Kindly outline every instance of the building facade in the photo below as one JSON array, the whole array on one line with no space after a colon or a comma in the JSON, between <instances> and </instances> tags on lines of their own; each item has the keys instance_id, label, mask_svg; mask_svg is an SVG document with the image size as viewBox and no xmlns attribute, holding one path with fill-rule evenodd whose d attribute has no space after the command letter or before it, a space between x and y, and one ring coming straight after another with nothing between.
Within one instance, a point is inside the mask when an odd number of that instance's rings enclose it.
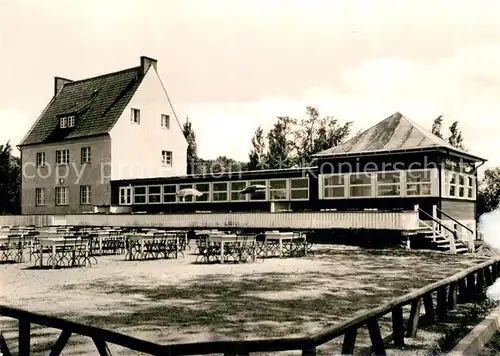
<instances>
[{"instance_id":1,"label":"building facade","mask_svg":"<svg viewBox=\"0 0 500 356\"><path fill-rule=\"evenodd\" d=\"M477 180L477 167L486 161L454 147L399 113L395 113L347 142L315 155L315 166L307 168L183 176L163 178L112 180L112 204L128 207L131 212L173 213L263 211L364 211L368 210L389 211L414 210L418 204L421 220L428 220L433 216L452 226L457 221L475 232L476 226L475 219ZM204 194L198 197L179 198L175 193L183 188L194 188ZM263 185L267 188L251 194L240 194L242 190L251 185Z\"/></svg>"},{"instance_id":2,"label":"building facade","mask_svg":"<svg viewBox=\"0 0 500 356\"><path fill-rule=\"evenodd\" d=\"M54 96L19 146L23 168L22 183L22 214L69 214L93 212L95 207L109 206L112 200L111 181L118 179L165 177L186 174L186 157L187 143L157 71L157 60L142 56L139 66L113 73L76 81L56 77L54 83Z\"/></svg>"}]
</instances>

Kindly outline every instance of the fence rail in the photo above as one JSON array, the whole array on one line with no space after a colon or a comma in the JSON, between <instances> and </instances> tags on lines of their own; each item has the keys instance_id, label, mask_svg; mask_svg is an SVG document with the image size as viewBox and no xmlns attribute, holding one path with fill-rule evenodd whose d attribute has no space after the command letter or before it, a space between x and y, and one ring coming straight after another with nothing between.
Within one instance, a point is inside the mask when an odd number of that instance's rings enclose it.
<instances>
[{"instance_id":1,"label":"fence rail","mask_svg":"<svg viewBox=\"0 0 500 356\"><path fill-rule=\"evenodd\" d=\"M342 354L353 354L358 329L366 326L369 331L372 350L378 355L385 355L385 347L390 342L399 347L404 346L406 337L415 337L419 326L432 324L446 320L447 311L456 309L457 302L472 301L500 276L500 258L495 258L469 268L450 277L431 284L393 300L381 306L360 314L347 321L324 330L314 335L300 338L251 340L245 341L223 341L162 345L142 340L118 333L57 318L33 313L0 305L0 315L19 320L19 356L29 355L30 345L30 333L31 323L58 329L62 331L50 354L55 356L60 354L72 333L89 337L93 340L100 355L110 355L107 343L119 345L129 349L153 355L165 355L174 356L220 354L227 356L240 356L260 352L268 352L300 350L303 356L316 356L316 348L336 338L343 336ZM392 313L392 333L383 339L379 325L379 318ZM0 351L6 356L12 355L0 333ZM405 324L403 314L403 307L410 304L411 309L409 318ZM426 313L420 316L422 302ZM434 303L433 293L437 293L436 303Z\"/></svg>"}]
</instances>

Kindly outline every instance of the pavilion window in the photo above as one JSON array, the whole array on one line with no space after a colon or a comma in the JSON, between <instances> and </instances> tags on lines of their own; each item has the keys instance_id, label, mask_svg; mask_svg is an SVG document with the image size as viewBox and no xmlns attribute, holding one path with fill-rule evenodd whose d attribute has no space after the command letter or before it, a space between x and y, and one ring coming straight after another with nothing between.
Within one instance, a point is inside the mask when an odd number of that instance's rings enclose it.
<instances>
[{"instance_id":1,"label":"pavilion window","mask_svg":"<svg viewBox=\"0 0 500 356\"><path fill-rule=\"evenodd\" d=\"M308 200L309 198L309 179L307 178L290 178L290 200Z\"/></svg>"},{"instance_id":2,"label":"pavilion window","mask_svg":"<svg viewBox=\"0 0 500 356\"><path fill-rule=\"evenodd\" d=\"M183 197L178 197L178 201L181 202L192 202L194 201L193 196L185 196ZM193 188L193 184L180 184L179 187L179 191L185 189L191 189Z\"/></svg>"},{"instance_id":3,"label":"pavilion window","mask_svg":"<svg viewBox=\"0 0 500 356\"><path fill-rule=\"evenodd\" d=\"M462 174L458 174L458 197L463 198L467 197L466 196L466 177Z\"/></svg>"},{"instance_id":4,"label":"pavilion window","mask_svg":"<svg viewBox=\"0 0 500 356\"><path fill-rule=\"evenodd\" d=\"M229 201L228 200L228 184L227 182L217 183L214 182L212 185L212 201L219 202Z\"/></svg>"},{"instance_id":5,"label":"pavilion window","mask_svg":"<svg viewBox=\"0 0 500 356\"><path fill-rule=\"evenodd\" d=\"M473 176L468 176L467 179L467 198L470 199L474 199L476 198L475 193L475 177Z\"/></svg>"},{"instance_id":6,"label":"pavilion window","mask_svg":"<svg viewBox=\"0 0 500 356\"><path fill-rule=\"evenodd\" d=\"M249 195L245 194L241 194L239 193L247 187L247 182L245 181L238 181L234 182L231 182L231 197L230 195L231 201L246 201Z\"/></svg>"},{"instance_id":7,"label":"pavilion window","mask_svg":"<svg viewBox=\"0 0 500 356\"><path fill-rule=\"evenodd\" d=\"M148 203L151 204L157 204L162 202L162 190L160 185L155 185L157 186L148 186Z\"/></svg>"},{"instance_id":8,"label":"pavilion window","mask_svg":"<svg viewBox=\"0 0 500 356\"><path fill-rule=\"evenodd\" d=\"M373 196L372 181L372 174L368 173L357 173L349 175L349 197L356 197L354 198L363 197L369 197Z\"/></svg>"},{"instance_id":9,"label":"pavilion window","mask_svg":"<svg viewBox=\"0 0 500 356\"><path fill-rule=\"evenodd\" d=\"M406 196L428 196L432 195L432 191L431 176L432 170L410 170L406 172Z\"/></svg>"},{"instance_id":10,"label":"pavilion window","mask_svg":"<svg viewBox=\"0 0 500 356\"><path fill-rule=\"evenodd\" d=\"M134 187L134 204L146 204L147 201L146 186L138 186Z\"/></svg>"},{"instance_id":11,"label":"pavilion window","mask_svg":"<svg viewBox=\"0 0 500 356\"><path fill-rule=\"evenodd\" d=\"M444 179L445 183L445 187L444 192L447 197L456 197L457 193L457 184L456 175L454 172L450 171L445 171L445 177Z\"/></svg>"},{"instance_id":12,"label":"pavilion window","mask_svg":"<svg viewBox=\"0 0 500 356\"><path fill-rule=\"evenodd\" d=\"M265 189L256 191L252 193L250 193L249 199L252 201L262 201L266 200L267 196L267 188ZM261 185L265 186L267 181L263 180L257 180L255 181L250 181L249 183L250 187L252 185Z\"/></svg>"},{"instance_id":13,"label":"pavilion window","mask_svg":"<svg viewBox=\"0 0 500 356\"><path fill-rule=\"evenodd\" d=\"M199 183L195 185L195 189L202 193L203 193L203 195L195 197L195 201L198 202L207 202L209 201L210 193L210 183Z\"/></svg>"},{"instance_id":14,"label":"pavilion window","mask_svg":"<svg viewBox=\"0 0 500 356\"><path fill-rule=\"evenodd\" d=\"M175 185L164 185L163 188L163 203L174 203L176 202L176 198L177 186Z\"/></svg>"},{"instance_id":15,"label":"pavilion window","mask_svg":"<svg viewBox=\"0 0 500 356\"><path fill-rule=\"evenodd\" d=\"M346 198L346 180L344 174L330 174L322 176L323 180L322 179L323 191L323 199L331 199Z\"/></svg>"},{"instance_id":16,"label":"pavilion window","mask_svg":"<svg viewBox=\"0 0 500 356\"><path fill-rule=\"evenodd\" d=\"M377 172L377 196L401 196L401 174L400 170L395 172Z\"/></svg>"},{"instance_id":17,"label":"pavilion window","mask_svg":"<svg viewBox=\"0 0 500 356\"><path fill-rule=\"evenodd\" d=\"M276 201L277 200L288 200L288 180L286 179L280 179L278 180L270 180L269 183L270 188L269 189L270 200Z\"/></svg>"}]
</instances>

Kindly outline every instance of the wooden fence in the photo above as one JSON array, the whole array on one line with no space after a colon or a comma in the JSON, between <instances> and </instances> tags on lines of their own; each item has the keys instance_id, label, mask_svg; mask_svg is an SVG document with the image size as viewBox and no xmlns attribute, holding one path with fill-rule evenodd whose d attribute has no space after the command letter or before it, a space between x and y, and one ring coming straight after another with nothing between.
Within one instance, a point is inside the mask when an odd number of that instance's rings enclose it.
<instances>
[{"instance_id":1,"label":"wooden fence","mask_svg":"<svg viewBox=\"0 0 500 356\"><path fill-rule=\"evenodd\" d=\"M59 355L73 333L89 337L93 340L100 355L110 355L107 343L119 345L129 349L152 355L165 355L174 356L220 354L227 356L240 356L260 352L271 352L295 350L301 351L303 356L316 356L316 348L336 338L343 336L342 354L353 354L358 328L367 327L370 335L372 351L379 355L385 355L385 346L392 341L397 348L405 345L405 337L415 337L419 326L432 324L446 320L447 312L456 308L457 302L472 301L500 276L500 258L496 258L472 267L452 276L395 299L386 304L354 317L347 321L324 330L312 336L297 338L206 342L166 345L162 345L138 339L114 332L53 317L41 315L0 305L0 315L19 320L19 356L30 355L30 330L32 323L62 330L49 355ZM392 314L392 333L383 337L379 325L379 319L388 314ZM0 333L0 351L6 356L12 355ZM409 319L405 322L402 308L407 305L411 305ZM425 311L424 316L420 315L422 303Z\"/></svg>"},{"instance_id":2,"label":"wooden fence","mask_svg":"<svg viewBox=\"0 0 500 356\"><path fill-rule=\"evenodd\" d=\"M18 216L6 215L0 215L0 225L19 225L51 226L58 225L93 226L159 227L172 228L256 228L279 229L381 229L405 231L418 229L418 213L413 211L312 211L310 212L249 212L215 213L167 214L91 214L69 215L22 215Z\"/></svg>"}]
</instances>

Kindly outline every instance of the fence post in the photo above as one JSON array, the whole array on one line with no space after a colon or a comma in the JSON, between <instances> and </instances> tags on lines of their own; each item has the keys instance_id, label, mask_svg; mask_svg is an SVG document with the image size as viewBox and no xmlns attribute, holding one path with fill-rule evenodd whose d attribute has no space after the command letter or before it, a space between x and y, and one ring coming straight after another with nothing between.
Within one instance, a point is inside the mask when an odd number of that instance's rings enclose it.
<instances>
[{"instance_id":1,"label":"fence post","mask_svg":"<svg viewBox=\"0 0 500 356\"><path fill-rule=\"evenodd\" d=\"M369 333L372 345L372 349L373 351L376 355L385 356L386 354L384 342L382 338L380 328L377 319L373 318L374 319L370 319L367 323Z\"/></svg>"},{"instance_id":2,"label":"fence post","mask_svg":"<svg viewBox=\"0 0 500 356\"><path fill-rule=\"evenodd\" d=\"M0 331L0 355L7 356L12 356L12 355L7 345L4 337L2 333Z\"/></svg>"},{"instance_id":3,"label":"fence post","mask_svg":"<svg viewBox=\"0 0 500 356\"><path fill-rule=\"evenodd\" d=\"M433 302L432 293L427 293L427 294L423 296L423 299L425 311L425 322L430 324L428 325L433 325L436 323L436 319L435 314Z\"/></svg>"},{"instance_id":4,"label":"fence post","mask_svg":"<svg viewBox=\"0 0 500 356\"><path fill-rule=\"evenodd\" d=\"M414 300L413 299L411 306L411 308L410 317L408 321L407 332L407 337L416 337L418 326L420 316L420 312L422 300L422 298L418 298Z\"/></svg>"},{"instance_id":5,"label":"fence post","mask_svg":"<svg viewBox=\"0 0 500 356\"><path fill-rule=\"evenodd\" d=\"M467 300L471 300L475 298L476 292L475 275L474 273L470 273L467 277Z\"/></svg>"},{"instance_id":6,"label":"fence post","mask_svg":"<svg viewBox=\"0 0 500 356\"><path fill-rule=\"evenodd\" d=\"M492 266L489 266L484 269L484 274L486 286L491 286L493 283L493 281L491 269L490 267Z\"/></svg>"},{"instance_id":7,"label":"fence post","mask_svg":"<svg viewBox=\"0 0 500 356\"><path fill-rule=\"evenodd\" d=\"M460 302L464 302L468 299L467 290L466 280L467 279L463 278L458 281L458 286L459 296Z\"/></svg>"},{"instance_id":8,"label":"fence post","mask_svg":"<svg viewBox=\"0 0 500 356\"><path fill-rule=\"evenodd\" d=\"M448 299L447 306L449 310L454 310L456 309L457 301L457 283L455 282L450 284L448 292Z\"/></svg>"},{"instance_id":9,"label":"fence post","mask_svg":"<svg viewBox=\"0 0 500 356\"><path fill-rule=\"evenodd\" d=\"M484 284L484 276L483 271L482 269L477 271L476 293L480 294L483 292Z\"/></svg>"},{"instance_id":10,"label":"fence post","mask_svg":"<svg viewBox=\"0 0 500 356\"><path fill-rule=\"evenodd\" d=\"M448 307L447 304L447 290L445 286L441 287L437 290L437 308L436 306L437 315L440 321L444 321L446 319Z\"/></svg>"},{"instance_id":11,"label":"fence post","mask_svg":"<svg viewBox=\"0 0 500 356\"><path fill-rule=\"evenodd\" d=\"M29 320L19 319L19 337L18 341L19 349L19 356L28 356L30 353L30 324Z\"/></svg>"},{"instance_id":12,"label":"fence post","mask_svg":"<svg viewBox=\"0 0 500 356\"><path fill-rule=\"evenodd\" d=\"M350 355L354 353L355 342L356 340L357 334L357 330L356 326L351 328L347 329L344 335L344 337L341 354L344 355Z\"/></svg>"},{"instance_id":13,"label":"fence post","mask_svg":"<svg viewBox=\"0 0 500 356\"><path fill-rule=\"evenodd\" d=\"M404 345L404 327L403 308L402 306L398 306L393 309L392 314L392 325L393 333L394 345L398 347L403 347ZM353 352L349 353L350 354Z\"/></svg>"}]
</instances>

